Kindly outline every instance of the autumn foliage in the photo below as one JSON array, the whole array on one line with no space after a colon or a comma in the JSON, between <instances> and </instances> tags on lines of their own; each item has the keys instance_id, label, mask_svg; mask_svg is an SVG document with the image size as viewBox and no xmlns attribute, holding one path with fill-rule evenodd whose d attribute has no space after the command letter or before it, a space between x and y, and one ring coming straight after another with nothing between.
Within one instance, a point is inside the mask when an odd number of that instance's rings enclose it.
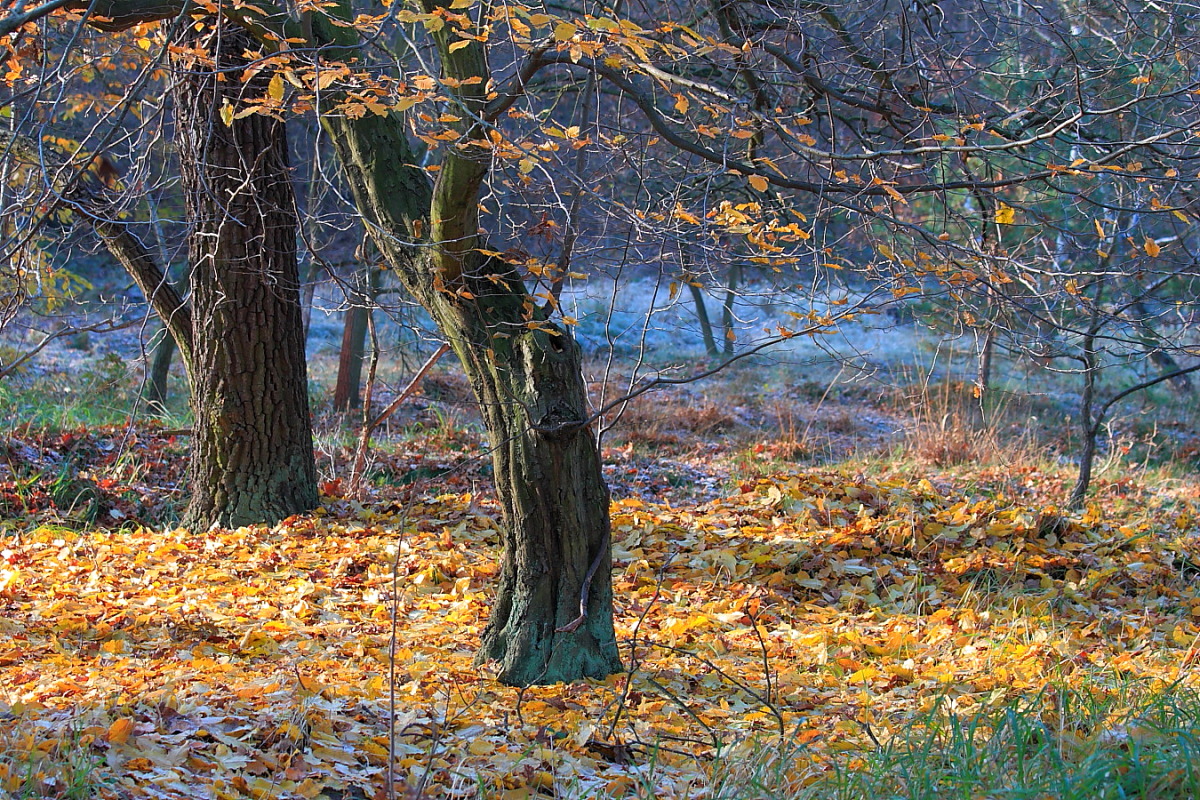
<instances>
[{"instance_id":1,"label":"autumn foliage","mask_svg":"<svg viewBox=\"0 0 1200 800\"><path fill-rule=\"evenodd\" d=\"M1074 686L1194 684L1200 649L1200 548L1195 540L1196 498L1149 492L1129 481L1103 487L1107 501L1071 516L1046 503L1060 487L1052 476L1028 469L945 481L803 470L735 484L715 500L683 508L623 496L613 501L615 620L627 671L603 681L518 690L501 686L471 664L497 572L497 509L472 492L410 491L406 499L366 504L327 496L321 511L274 526L202 532L135 527L70 529L33 515L28 528L10 529L0 550L0 719L0 790L61 796L71 773L82 769L98 797L387 797L390 759L398 796L455 797L616 796L654 791L658 797L703 797L716 765L754 742L787 741L801 746L793 766L794 791L818 780L848 753L867 753L946 702L959 716ZM1105 732L1055 717L1060 733L1082 749ZM1056 712L1051 695L1036 713L1049 720Z\"/></svg>"}]
</instances>

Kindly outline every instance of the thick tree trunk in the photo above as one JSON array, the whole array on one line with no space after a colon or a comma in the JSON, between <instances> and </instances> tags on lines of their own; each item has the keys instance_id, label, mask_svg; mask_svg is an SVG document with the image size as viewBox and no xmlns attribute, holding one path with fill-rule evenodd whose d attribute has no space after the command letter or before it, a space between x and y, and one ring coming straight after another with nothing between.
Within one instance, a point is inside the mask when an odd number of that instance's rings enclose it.
<instances>
[{"instance_id":1,"label":"thick tree trunk","mask_svg":"<svg viewBox=\"0 0 1200 800\"><path fill-rule=\"evenodd\" d=\"M220 114L224 103L237 105L239 95L261 96L267 93L266 74L241 82L242 55L252 43L235 25L227 24L198 35L217 64L188 64L175 85L178 147L189 218L196 225L189 238L194 354L190 370L192 407L195 415L190 483L191 499L184 516L185 523L197 527L273 522L318 505L298 282L295 205L292 198L284 124L259 113L225 123Z\"/></svg>"},{"instance_id":2,"label":"thick tree trunk","mask_svg":"<svg viewBox=\"0 0 1200 800\"><path fill-rule=\"evenodd\" d=\"M612 619L609 497L588 415L582 371L582 351L568 331L546 322L530 328L523 317L528 296L519 280L500 265L464 275L471 302L446 292L432 292L427 306L465 368L482 411L492 447L496 490L503 514L503 560L492 614L482 638L476 662L498 661L500 681L515 685L544 684L608 675L621 668Z\"/></svg>"},{"instance_id":3,"label":"thick tree trunk","mask_svg":"<svg viewBox=\"0 0 1200 800\"><path fill-rule=\"evenodd\" d=\"M581 370L582 350L565 330L530 330L518 333L490 352L484 339L491 334L462 315L458 325L442 316L442 331L459 328L452 340L480 400L493 448L494 475L504 521L502 569L493 610L481 642L476 662L497 661L502 681L520 686L606 676L621 668L612 621L609 499L593 434L586 424L587 408Z\"/></svg>"},{"instance_id":4,"label":"thick tree trunk","mask_svg":"<svg viewBox=\"0 0 1200 800\"><path fill-rule=\"evenodd\" d=\"M567 331L528 315L537 304L507 264L471 259L472 251L455 250L452 257L461 259L459 269L439 269L435 254L406 245L426 230L425 215L444 218L423 174L407 165L413 162L402 117L357 119L330 119L327 124L359 206L370 221L375 244L408 289L429 310L466 371L485 419L492 445L495 482L504 522L502 567L493 612L482 638L478 661L498 661L500 681L516 685L543 684L609 675L621 668L613 627L609 503L594 439L588 425L580 348Z\"/></svg>"}]
</instances>

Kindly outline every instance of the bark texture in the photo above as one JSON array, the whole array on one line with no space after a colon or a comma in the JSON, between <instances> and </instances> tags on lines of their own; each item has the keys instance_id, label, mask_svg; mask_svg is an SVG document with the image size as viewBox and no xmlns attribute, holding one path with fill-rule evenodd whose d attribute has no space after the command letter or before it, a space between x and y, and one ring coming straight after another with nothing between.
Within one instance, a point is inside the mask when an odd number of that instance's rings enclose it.
<instances>
[{"instance_id":1,"label":"bark texture","mask_svg":"<svg viewBox=\"0 0 1200 800\"><path fill-rule=\"evenodd\" d=\"M241 81L242 54L253 45L236 26L227 24L189 35L212 55L215 63L194 62L184 65L176 83L177 140L189 219L193 222L189 248L194 353L190 367L192 405L195 418L190 484L192 495L183 520L194 527L272 522L315 507L318 501L311 433L296 248L297 221L290 180L286 133L283 123L257 113L226 124L220 113L226 102L236 107L238 95L261 96L267 91L266 75Z\"/></svg>"},{"instance_id":2,"label":"bark texture","mask_svg":"<svg viewBox=\"0 0 1200 800\"><path fill-rule=\"evenodd\" d=\"M609 675L621 668L612 620L609 498L587 416L580 348L567 331L529 317L535 302L510 266L461 247L414 249L427 215L445 221L447 214L436 198L453 192L433 192L426 177L415 167L401 117L326 120L360 209L368 217L376 246L410 291L431 313L468 375L485 420L492 445L496 490L503 512L503 559L494 606L476 660L498 662L500 681L515 685L543 684ZM586 616L578 626L566 631L577 619L586 584ZM457 164L455 170L442 169L442 176L469 173L471 165Z\"/></svg>"},{"instance_id":3,"label":"bark texture","mask_svg":"<svg viewBox=\"0 0 1200 800\"><path fill-rule=\"evenodd\" d=\"M605 676L621 669L612 621L609 497L592 431L583 423L587 416L581 349L567 331L550 327L523 330L502 338L472 318L474 309L444 302L438 316L442 331L455 331L451 341L470 378L490 433L497 495L503 509L503 561L493 609L475 662L497 661L502 681L516 685L542 684ZM582 612L582 623L572 629Z\"/></svg>"}]
</instances>

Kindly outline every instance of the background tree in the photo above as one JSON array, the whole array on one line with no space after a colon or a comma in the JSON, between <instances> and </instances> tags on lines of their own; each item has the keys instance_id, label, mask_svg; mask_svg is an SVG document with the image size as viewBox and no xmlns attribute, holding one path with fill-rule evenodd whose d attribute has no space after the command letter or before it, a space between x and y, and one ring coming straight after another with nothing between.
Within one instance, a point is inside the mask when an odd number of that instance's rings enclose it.
<instances>
[{"instance_id":1,"label":"background tree","mask_svg":"<svg viewBox=\"0 0 1200 800\"><path fill-rule=\"evenodd\" d=\"M897 299L935 287L955 302L981 297L989 337L1003 305L1019 322L1012 330L1056 327L1063 340L1082 342L1090 329L1082 316L1039 317L1029 300L1058 309L1083 285L1057 255L1093 223L1109 237L1108 213L1136 212L1165 226L1190 225L1187 178L1193 169L1195 18L1136 4L1013 6L968 0L929 5L888 2L667 4L628 8L492 6L467 0L425 1L356 16L347 2L292 15L269 5L214 9L253 35L242 77L270 76L265 89L222 100L221 122L315 110L335 148L363 222L385 261L455 349L484 412L505 524L503 572L495 610L479 655L500 661L502 679L519 684L604 674L618 665L612 633L607 497L590 426L620 405L588 406L581 353L563 306L569 265L610 250L615 273L686 240L729 254L730 276L753 264L798 295L794 327L779 326L743 347L835 324L865 293L890 290ZM116 0L90 8L98 25L123 28L173 16L181 9L169 3ZM616 175L591 216L575 200L595 191L583 174ZM570 233L548 238L543 256L527 245L532 232L554 228ZM1163 309L1144 292L1137 292L1148 326ZM538 181L547 194L568 187L555 201L537 200ZM812 287L829 287L828 303L812 300ZM732 320L737 293L729 291L725 317ZM1100 263L1078 267L1099 275L1109 268ZM1101 296L1086 307L1110 314ZM1116 182L1131 188L1121 196L1107 189ZM647 175L666 184L646 191Z\"/></svg>"}]
</instances>

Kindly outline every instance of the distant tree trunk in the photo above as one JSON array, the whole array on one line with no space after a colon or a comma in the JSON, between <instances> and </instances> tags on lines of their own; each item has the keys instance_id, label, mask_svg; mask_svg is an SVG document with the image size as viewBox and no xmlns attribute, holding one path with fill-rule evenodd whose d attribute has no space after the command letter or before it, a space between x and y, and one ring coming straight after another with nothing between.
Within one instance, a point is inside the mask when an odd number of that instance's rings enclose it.
<instances>
[{"instance_id":1,"label":"distant tree trunk","mask_svg":"<svg viewBox=\"0 0 1200 800\"><path fill-rule=\"evenodd\" d=\"M361 407L361 386L362 370L368 326L368 319L373 310L375 295L378 289L380 271L372 265L364 265L355 277L355 287L349 299L350 306L345 313L343 334L339 356L339 365L334 394L334 410L341 412Z\"/></svg>"},{"instance_id":2,"label":"distant tree trunk","mask_svg":"<svg viewBox=\"0 0 1200 800\"><path fill-rule=\"evenodd\" d=\"M162 413L166 411L167 386L171 366L175 352L177 348L173 337L168 334L164 330L161 338L154 348L151 361L151 365L144 388L143 399L155 413Z\"/></svg>"},{"instance_id":3,"label":"distant tree trunk","mask_svg":"<svg viewBox=\"0 0 1200 800\"><path fill-rule=\"evenodd\" d=\"M981 398L986 395L990 387L997 331L997 323L991 319L993 305L990 292L985 308L985 313L988 318L984 323L984 332L978 355L976 382L980 393Z\"/></svg>"},{"instance_id":4,"label":"distant tree trunk","mask_svg":"<svg viewBox=\"0 0 1200 800\"><path fill-rule=\"evenodd\" d=\"M681 278L687 285L692 297L701 334L707 355L711 358L719 356L720 352L716 344L712 326L705 302L702 288L698 284L693 270L694 262L687 246L681 243L680 248L680 254L683 270Z\"/></svg>"},{"instance_id":5,"label":"distant tree trunk","mask_svg":"<svg viewBox=\"0 0 1200 800\"><path fill-rule=\"evenodd\" d=\"M361 407L361 378L370 309L356 303L345 311L343 333L339 354L339 362L333 402L335 411L342 412Z\"/></svg>"},{"instance_id":6,"label":"distant tree trunk","mask_svg":"<svg viewBox=\"0 0 1200 800\"><path fill-rule=\"evenodd\" d=\"M733 310L741 269L739 265L735 264L730 266L727 282L725 298L722 309L722 318L724 329L724 355L733 355L736 340L735 321Z\"/></svg>"},{"instance_id":7,"label":"distant tree trunk","mask_svg":"<svg viewBox=\"0 0 1200 800\"><path fill-rule=\"evenodd\" d=\"M721 354L716 344L712 326L705 303L702 289L689 281L688 286L692 295L698 321L706 353L710 357L715 358Z\"/></svg>"},{"instance_id":8,"label":"distant tree trunk","mask_svg":"<svg viewBox=\"0 0 1200 800\"><path fill-rule=\"evenodd\" d=\"M225 123L220 114L224 103L237 103L240 95L263 96L268 91L266 74L242 82L243 53L256 47L234 24L217 25L201 34L188 29L189 44L207 48L215 64L184 64L174 89L179 157L189 219L196 225L189 238L194 354L190 372L194 428L186 524L196 527L274 522L317 505L296 248L297 217L291 191L285 126L262 113Z\"/></svg>"},{"instance_id":9,"label":"distant tree trunk","mask_svg":"<svg viewBox=\"0 0 1200 800\"><path fill-rule=\"evenodd\" d=\"M1095 391L1100 365L1095 343L1102 326L1100 295L1099 290L1094 303L1091 322L1083 337L1081 359L1084 382L1078 423L1082 439L1079 457L1079 473L1067 503L1068 508L1077 509L1082 507L1090 484L1096 451L1097 439L1103 423L1103 416L1096 413Z\"/></svg>"},{"instance_id":10,"label":"distant tree trunk","mask_svg":"<svg viewBox=\"0 0 1200 800\"><path fill-rule=\"evenodd\" d=\"M142 399L154 413L161 414L167 412L166 403L170 371L178 346L168 327L164 324L160 339L153 350L149 368L142 392ZM187 289L178 281L172 281L172 285L176 292ZM165 266L167 262L165 248L160 247L160 259Z\"/></svg>"}]
</instances>

